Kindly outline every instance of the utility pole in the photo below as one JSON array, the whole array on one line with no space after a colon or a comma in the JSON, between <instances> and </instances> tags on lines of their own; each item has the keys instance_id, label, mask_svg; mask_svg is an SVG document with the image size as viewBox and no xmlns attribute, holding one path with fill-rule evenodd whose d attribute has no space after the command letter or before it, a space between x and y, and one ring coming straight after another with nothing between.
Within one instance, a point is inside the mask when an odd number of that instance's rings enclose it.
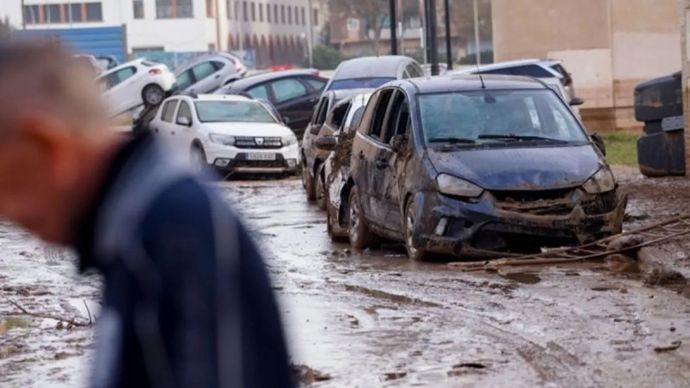
<instances>
[{"instance_id":1,"label":"utility pole","mask_svg":"<svg viewBox=\"0 0 690 388\"><path fill-rule=\"evenodd\" d=\"M481 66L481 49L480 45L479 26L479 22L478 9L477 0L473 0L474 24L475 43L476 55L476 61L477 67Z\"/></svg>"},{"instance_id":2,"label":"utility pole","mask_svg":"<svg viewBox=\"0 0 690 388\"><path fill-rule=\"evenodd\" d=\"M396 0L389 0L390 12L389 21L390 29L391 55L398 55L398 51L397 28L397 21Z\"/></svg>"},{"instance_id":3,"label":"utility pole","mask_svg":"<svg viewBox=\"0 0 690 388\"><path fill-rule=\"evenodd\" d=\"M447 69L448 71L452 70L453 64L452 46L451 37L450 14L449 0L444 0L445 16L445 23L446 45L446 51Z\"/></svg>"},{"instance_id":4,"label":"utility pole","mask_svg":"<svg viewBox=\"0 0 690 388\"><path fill-rule=\"evenodd\" d=\"M680 29L682 46L682 79L684 115L684 119L685 163L686 176L690 178L690 0L682 0L681 5L682 25Z\"/></svg>"},{"instance_id":5,"label":"utility pole","mask_svg":"<svg viewBox=\"0 0 690 388\"><path fill-rule=\"evenodd\" d=\"M426 0L427 4L426 9L427 34L429 43L428 46L429 53L428 55L431 66L431 75L434 76L439 75L438 39L437 22L437 13L436 0Z\"/></svg>"}]
</instances>

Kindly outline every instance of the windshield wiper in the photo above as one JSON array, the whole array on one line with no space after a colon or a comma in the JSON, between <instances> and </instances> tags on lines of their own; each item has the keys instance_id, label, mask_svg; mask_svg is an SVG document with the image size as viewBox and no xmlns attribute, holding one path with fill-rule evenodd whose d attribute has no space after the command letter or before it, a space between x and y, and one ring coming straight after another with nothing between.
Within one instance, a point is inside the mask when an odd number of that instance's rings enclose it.
<instances>
[{"instance_id":1,"label":"windshield wiper","mask_svg":"<svg viewBox=\"0 0 690 388\"><path fill-rule=\"evenodd\" d=\"M474 139L464 138L448 137L446 138L438 138L430 139L429 142L432 143L438 143L459 144L475 144L476 142Z\"/></svg>"},{"instance_id":2,"label":"windshield wiper","mask_svg":"<svg viewBox=\"0 0 690 388\"><path fill-rule=\"evenodd\" d=\"M478 139L490 139L494 140L515 141L538 141L551 142L564 143L564 140L550 138L537 136L521 135L507 134L509 135L487 134L478 136Z\"/></svg>"}]
</instances>

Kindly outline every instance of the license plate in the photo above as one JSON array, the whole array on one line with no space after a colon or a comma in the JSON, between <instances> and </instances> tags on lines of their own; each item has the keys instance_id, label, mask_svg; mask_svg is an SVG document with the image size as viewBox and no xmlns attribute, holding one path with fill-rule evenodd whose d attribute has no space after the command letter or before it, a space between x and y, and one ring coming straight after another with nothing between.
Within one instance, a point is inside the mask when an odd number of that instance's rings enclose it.
<instances>
[{"instance_id":1,"label":"license plate","mask_svg":"<svg viewBox=\"0 0 690 388\"><path fill-rule=\"evenodd\" d=\"M271 161L276 159L276 155L272 153L251 153L247 154L247 160L256 161Z\"/></svg>"}]
</instances>

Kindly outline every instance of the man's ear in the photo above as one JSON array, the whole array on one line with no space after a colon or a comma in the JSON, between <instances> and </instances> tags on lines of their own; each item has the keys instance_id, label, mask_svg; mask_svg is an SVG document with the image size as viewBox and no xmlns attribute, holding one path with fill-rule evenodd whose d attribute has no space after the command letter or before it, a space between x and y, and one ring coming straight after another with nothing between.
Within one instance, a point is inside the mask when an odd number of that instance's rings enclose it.
<instances>
[{"instance_id":1,"label":"man's ear","mask_svg":"<svg viewBox=\"0 0 690 388\"><path fill-rule=\"evenodd\" d=\"M44 173L50 175L56 182L69 183L75 179L75 166L78 162L79 156L75 148L75 135L68 126L62 121L41 113L35 113L30 116L22 117L19 134L27 152L33 153L32 157L36 160L41 160Z\"/></svg>"}]
</instances>

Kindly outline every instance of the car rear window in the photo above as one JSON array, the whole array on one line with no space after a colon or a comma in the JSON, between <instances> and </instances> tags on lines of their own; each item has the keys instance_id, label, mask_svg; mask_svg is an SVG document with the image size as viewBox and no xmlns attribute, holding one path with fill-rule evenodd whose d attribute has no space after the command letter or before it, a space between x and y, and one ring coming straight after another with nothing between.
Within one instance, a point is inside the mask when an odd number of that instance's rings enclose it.
<instances>
[{"instance_id":1,"label":"car rear window","mask_svg":"<svg viewBox=\"0 0 690 388\"><path fill-rule=\"evenodd\" d=\"M195 105L198 117L200 122L208 123L217 122L242 122L265 123L275 123L276 121L272 114L261 103L253 101L197 101Z\"/></svg>"},{"instance_id":2,"label":"car rear window","mask_svg":"<svg viewBox=\"0 0 690 388\"><path fill-rule=\"evenodd\" d=\"M336 80L332 82L328 89L329 90L333 90L364 89L370 89L377 88L381 86L390 81L395 80L395 77L378 77L376 78L364 78L350 79Z\"/></svg>"}]
</instances>

